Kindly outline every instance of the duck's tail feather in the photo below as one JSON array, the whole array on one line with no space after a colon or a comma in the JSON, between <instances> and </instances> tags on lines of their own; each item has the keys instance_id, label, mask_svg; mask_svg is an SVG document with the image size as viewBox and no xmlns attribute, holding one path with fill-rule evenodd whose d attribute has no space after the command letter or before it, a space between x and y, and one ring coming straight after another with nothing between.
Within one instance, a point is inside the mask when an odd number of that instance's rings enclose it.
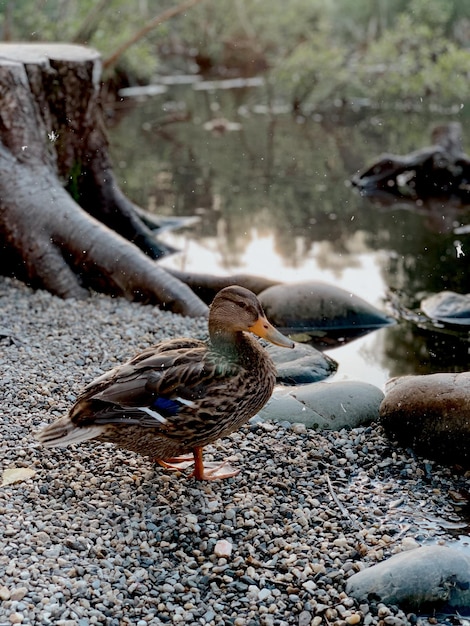
<instances>
[{"instance_id":1,"label":"duck's tail feather","mask_svg":"<svg viewBox=\"0 0 470 626\"><path fill-rule=\"evenodd\" d=\"M47 426L35 434L35 438L45 447L65 447L69 445L83 442L97 437L105 431L105 426L93 426L79 427L72 423L68 417L64 417Z\"/></svg>"}]
</instances>

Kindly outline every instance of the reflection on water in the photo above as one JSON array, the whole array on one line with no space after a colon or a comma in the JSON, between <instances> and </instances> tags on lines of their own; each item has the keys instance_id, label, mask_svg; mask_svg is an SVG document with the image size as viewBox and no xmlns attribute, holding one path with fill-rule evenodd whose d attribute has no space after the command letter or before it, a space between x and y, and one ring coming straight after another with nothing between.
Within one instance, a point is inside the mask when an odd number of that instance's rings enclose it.
<instances>
[{"instance_id":1,"label":"reflection on water","mask_svg":"<svg viewBox=\"0 0 470 626\"><path fill-rule=\"evenodd\" d=\"M166 232L161 238L183 252L164 260L162 264L186 270L217 273L242 271L287 281L312 279L335 283L383 309L390 289L404 307L415 310L425 295L447 289L462 293L469 292L470 212L439 200L411 211L410 205L374 203L356 194L344 181L384 151L403 154L428 144L432 125L443 121L415 114L358 114L352 119L318 119L295 121L290 117L256 113L265 102L265 88L197 92L189 86L174 86L162 95L134 106L110 132L111 150L122 188L136 203L162 214L199 215L199 223L185 232ZM340 364L337 377L359 379L382 386L389 377L403 374L469 370L469 334L448 334L404 320L397 326L385 328L329 352ZM463 127L468 126L459 114Z\"/></svg>"}]
</instances>

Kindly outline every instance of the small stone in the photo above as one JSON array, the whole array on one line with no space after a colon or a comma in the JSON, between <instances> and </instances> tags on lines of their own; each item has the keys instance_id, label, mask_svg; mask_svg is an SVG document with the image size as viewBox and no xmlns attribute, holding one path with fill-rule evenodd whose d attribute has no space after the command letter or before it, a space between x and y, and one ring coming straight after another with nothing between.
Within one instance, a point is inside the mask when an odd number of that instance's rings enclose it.
<instances>
[{"instance_id":1,"label":"small stone","mask_svg":"<svg viewBox=\"0 0 470 626\"><path fill-rule=\"evenodd\" d=\"M310 626L311 620L311 613L307 611L302 611L299 616L298 622L298 626Z\"/></svg>"},{"instance_id":2,"label":"small stone","mask_svg":"<svg viewBox=\"0 0 470 626\"><path fill-rule=\"evenodd\" d=\"M207 623L212 621L215 617L215 612L212 610L210 609L204 613L203 617L206 622Z\"/></svg>"},{"instance_id":3,"label":"small stone","mask_svg":"<svg viewBox=\"0 0 470 626\"><path fill-rule=\"evenodd\" d=\"M16 612L13 613L9 615L9 621L13 624L19 624L22 622L24 618L23 614Z\"/></svg>"},{"instance_id":4,"label":"small stone","mask_svg":"<svg viewBox=\"0 0 470 626\"><path fill-rule=\"evenodd\" d=\"M234 508L230 508L225 511L225 517L227 520L231 520L235 519L236 515L236 511Z\"/></svg>"},{"instance_id":5,"label":"small stone","mask_svg":"<svg viewBox=\"0 0 470 626\"><path fill-rule=\"evenodd\" d=\"M357 624L361 621L361 617L357 612L346 617L345 620L350 626L353 626Z\"/></svg>"},{"instance_id":6,"label":"small stone","mask_svg":"<svg viewBox=\"0 0 470 626\"><path fill-rule=\"evenodd\" d=\"M47 533L43 531L40 531L34 535L34 539L35 539L37 543L45 544L51 541L50 537Z\"/></svg>"},{"instance_id":7,"label":"small stone","mask_svg":"<svg viewBox=\"0 0 470 626\"><path fill-rule=\"evenodd\" d=\"M222 540L217 541L214 547L214 554L219 557L230 557L233 547L231 543L224 539L220 539Z\"/></svg>"},{"instance_id":8,"label":"small stone","mask_svg":"<svg viewBox=\"0 0 470 626\"><path fill-rule=\"evenodd\" d=\"M1 586L0 589L0 600L5 601L10 599L10 593L9 589L5 586Z\"/></svg>"},{"instance_id":9,"label":"small stone","mask_svg":"<svg viewBox=\"0 0 470 626\"><path fill-rule=\"evenodd\" d=\"M312 580L306 580L302 585L306 590L311 591L315 590L317 587L316 583Z\"/></svg>"},{"instance_id":10,"label":"small stone","mask_svg":"<svg viewBox=\"0 0 470 626\"><path fill-rule=\"evenodd\" d=\"M404 626L405 622L401 619L399 617L390 615L390 616L385 617L383 621L388 626Z\"/></svg>"},{"instance_id":11,"label":"small stone","mask_svg":"<svg viewBox=\"0 0 470 626\"><path fill-rule=\"evenodd\" d=\"M262 602L263 602L270 597L271 597L271 590L267 588L262 588L258 593L258 600Z\"/></svg>"},{"instance_id":12,"label":"small stone","mask_svg":"<svg viewBox=\"0 0 470 626\"><path fill-rule=\"evenodd\" d=\"M379 605L378 612L378 616L383 619L384 618L392 614L389 608L383 605Z\"/></svg>"},{"instance_id":13,"label":"small stone","mask_svg":"<svg viewBox=\"0 0 470 626\"><path fill-rule=\"evenodd\" d=\"M401 548L403 551L408 550L412 550L419 547L421 545L412 537L405 537L401 542Z\"/></svg>"},{"instance_id":14,"label":"small stone","mask_svg":"<svg viewBox=\"0 0 470 626\"><path fill-rule=\"evenodd\" d=\"M18 587L13 589L12 590L10 594L10 600L15 601L20 601L25 597L29 590L25 587Z\"/></svg>"}]
</instances>

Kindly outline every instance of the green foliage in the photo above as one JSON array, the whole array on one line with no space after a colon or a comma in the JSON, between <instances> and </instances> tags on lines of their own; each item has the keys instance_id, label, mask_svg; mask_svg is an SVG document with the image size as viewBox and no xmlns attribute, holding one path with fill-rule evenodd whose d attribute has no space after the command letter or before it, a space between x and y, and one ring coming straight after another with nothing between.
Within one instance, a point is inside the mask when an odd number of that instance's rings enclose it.
<instances>
[{"instance_id":1,"label":"green foliage","mask_svg":"<svg viewBox=\"0 0 470 626\"><path fill-rule=\"evenodd\" d=\"M319 28L279 62L273 73L273 80L278 90L289 95L295 109L330 108L332 101L339 100L345 104L353 98L365 98L377 105L398 101L422 107L438 104L442 107L456 107L465 101L470 73L470 50L464 47L452 36L457 26L466 25L470 29L470 8L460 0L413 0L409 3L359 0L354 3L340 0L327 4L323 16L323 28Z\"/></svg>"},{"instance_id":2,"label":"green foliage","mask_svg":"<svg viewBox=\"0 0 470 626\"><path fill-rule=\"evenodd\" d=\"M198 55L208 60L208 64L227 73L268 72L271 98L289 102L296 111L329 108L334 100L347 104L353 98L367 98L377 105L395 98L412 104L429 102L434 97L442 106L459 105L465 96L470 72L470 3L465 0L293 0L204 0L183 14L166 22L140 40L120 60L121 68L140 80L150 79L159 63L159 50L181 55L180 61L172 67L185 71L194 71L193 59ZM99 48L105 59L157 14L178 4L178 0L138 0L0 0L0 26L5 37L14 40L75 41Z\"/></svg>"},{"instance_id":3,"label":"green foliage","mask_svg":"<svg viewBox=\"0 0 470 626\"><path fill-rule=\"evenodd\" d=\"M369 97L377 102L398 100L412 102L423 102L433 98L442 105L458 104L465 98L470 77L470 51L460 47L443 35L444 23L439 29L436 22L438 16L443 20L443 13L431 13L428 24L422 21L417 25L414 15L404 14L399 17L396 27L388 31L368 48L359 69L359 82L366 87ZM421 0L417 0L412 6L421 4ZM418 10L417 15L423 15Z\"/></svg>"},{"instance_id":4,"label":"green foliage","mask_svg":"<svg viewBox=\"0 0 470 626\"><path fill-rule=\"evenodd\" d=\"M342 98L352 90L352 81L347 69L345 50L340 47L331 45L327 34L322 34L313 41L302 42L284 59L274 69L271 76L271 81L275 92L289 98L296 109L300 109L308 102L309 106L318 108Z\"/></svg>"},{"instance_id":5,"label":"green foliage","mask_svg":"<svg viewBox=\"0 0 470 626\"><path fill-rule=\"evenodd\" d=\"M446 26L451 19L453 13L454 3L447 0L412 0L409 6L409 10L412 16L414 23L424 25L438 30L438 32L444 32Z\"/></svg>"}]
</instances>

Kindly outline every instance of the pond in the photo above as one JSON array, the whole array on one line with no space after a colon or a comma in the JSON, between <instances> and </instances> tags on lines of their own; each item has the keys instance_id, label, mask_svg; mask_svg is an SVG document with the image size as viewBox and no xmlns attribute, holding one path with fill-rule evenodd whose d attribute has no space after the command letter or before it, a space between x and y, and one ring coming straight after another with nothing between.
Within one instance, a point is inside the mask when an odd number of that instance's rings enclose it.
<instances>
[{"instance_id":1,"label":"pond","mask_svg":"<svg viewBox=\"0 0 470 626\"><path fill-rule=\"evenodd\" d=\"M241 271L284 281L315 280L336 284L388 313L391 298L407 309L416 310L422 297L445 289L467 294L469 282L470 234L464 227L470 223L470 209L456 208L446 201L413 208L397 203L384 208L359 195L348 183L351 176L383 152L404 154L429 144L433 124L451 121L450 117L397 110L395 106L384 112L365 109L295 120L283 107L268 106L268 90L263 86L223 89L223 84L172 85L165 92L144 100L124 99L109 133L111 152L119 184L134 202L161 215L198 216L199 221L187 229L162 233L161 239L181 252L165 258L161 264L188 271L229 274ZM334 380L349 379L361 380L382 387L390 376L470 370L468 331L458 332L403 318L397 323L325 352L340 364ZM452 117L464 124L465 109Z\"/></svg>"}]
</instances>

